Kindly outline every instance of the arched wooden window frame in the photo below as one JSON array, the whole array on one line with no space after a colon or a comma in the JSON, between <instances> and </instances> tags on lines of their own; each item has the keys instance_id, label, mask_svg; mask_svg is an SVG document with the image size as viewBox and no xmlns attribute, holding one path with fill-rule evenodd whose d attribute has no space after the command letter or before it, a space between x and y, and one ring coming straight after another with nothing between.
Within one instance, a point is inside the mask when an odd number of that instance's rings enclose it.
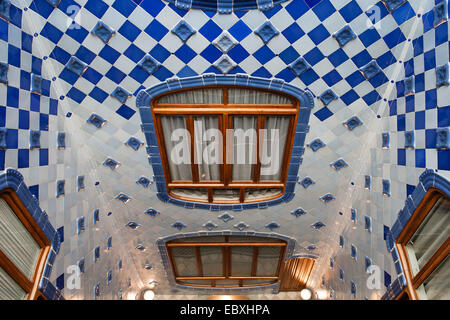
<instances>
[{"instance_id":1,"label":"arched wooden window frame","mask_svg":"<svg viewBox=\"0 0 450 320\"><path fill-rule=\"evenodd\" d=\"M166 243L168 253L177 284L195 287L216 287L216 280L233 280L240 281L238 285L222 286L218 288L246 287L265 286L277 283L280 279L280 271L282 267L283 260L286 252L287 242L279 239L273 238L273 242L261 241L258 240L259 237L252 237L252 241L231 241L229 235L224 235L225 241L202 241L190 242L188 237L186 242L174 242L170 241ZM194 248L198 274L194 276L182 276L178 274L172 249L176 247L190 247ZM260 247L275 247L280 247L280 254L277 263L276 275L256 275L258 260L258 252ZM217 247L222 249L222 270L218 270L218 275L212 276L207 276L203 275L200 247ZM232 268L232 260L231 255L233 247L253 247L253 253L251 269L251 274L246 276L234 274ZM210 285L190 284L189 281L191 280L204 280L211 281ZM244 280L265 280L266 282L255 285L256 284L248 285L244 284Z\"/></svg>"},{"instance_id":2,"label":"arched wooden window frame","mask_svg":"<svg viewBox=\"0 0 450 320\"><path fill-rule=\"evenodd\" d=\"M47 299L38 288L41 277L42 276L46 260L51 248L51 244L36 222L31 216L29 212L17 195L12 189L5 189L0 192L0 198L5 200L14 213L39 246L40 248L39 256L37 260L33 276L31 280L27 278L19 268L0 250L0 267L5 270L12 279L27 293L26 300Z\"/></svg>"},{"instance_id":3,"label":"arched wooden window frame","mask_svg":"<svg viewBox=\"0 0 450 320\"><path fill-rule=\"evenodd\" d=\"M229 14L234 11L247 10L257 9L262 11L266 11L271 9L276 6L289 0L164 0L173 4L178 8L183 10L198 9L209 11L216 11L222 14Z\"/></svg>"},{"instance_id":4,"label":"arched wooden window frame","mask_svg":"<svg viewBox=\"0 0 450 320\"><path fill-rule=\"evenodd\" d=\"M437 202L442 198L444 198L450 201L450 198L442 190L435 188L430 188L404 228L398 237L395 245L399 254L399 258L403 267L404 273L406 280L406 287L396 298L396 300L419 300L417 290L422 284L445 259L450 254L450 237L445 241L416 275L413 275L412 269L406 246L415 233L421 225Z\"/></svg>"},{"instance_id":5,"label":"arched wooden window frame","mask_svg":"<svg viewBox=\"0 0 450 320\"><path fill-rule=\"evenodd\" d=\"M219 204L228 203L236 204L266 201L278 198L285 192L286 182L288 174L288 166L291 155L299 109L299 101L289 95L271 90L259 88L250 88L242 86L219 86L205 86L171 91L155 97L151 102L151 107L165 175L165 180L169 195L180 200ZM290 117L287 138L281 164L281 173L279 181L260 181L261 160L259 155L260 151L260 135L256 134L257 142L257 161L255 165L253 181L232 181L232 164L227 163L227 152L225 139L227 139L226 130L233 129L233 119L234 115L240 115L257 117L257 134L260 129L265 129L265 121L267 116L281 115ZM223 138L223 162L220 166L220 173L221 179L217 181L199 181L199 172L198 165L194 163L194 116L217 116L219 121L219 129ZM164 141L162 124L160 116L180 116L185 119L191 139L191 166L193 181L172 181L168 163L169 161ZM178 93L198 89L219 89L222 93L222 104L182 104L160 103L159 101L166 96ZM288 99L292 103L275 105L271 104L228 104L228 89L248 89L282 96ZM171 192L171 188L204 188L208 190L208 201L177 196ZM281 190L278 194L267 197L250 200L245 200L245 191L250 188L262 189L267 187ZM240 192L239 200L219 202L214 200L214 189L236 189Z\"/></svg>"},{"instance_id":6,"label":"arched wooden window frame","mask_svg":"<svg viewBox=\"0 0 450 320\"><path fill-rule=\"evenodd\" d=\"M27 293L26 300L65 300L58 289L49 281L56 256L59 252L61 244L59 233L55 230L50 222L46 213L39 206L39 202L35 196L29 190L20 172L11 168L7 168L0 176L0 197L4 199L27 229L41 248L32 279L27 279L9 260L5 255L0 253L0 265Z\"/></svg>"},{"instance_id":7,"label":"arched wooden window frame","mask_svg":"<svg viewBox=\"0 0 450 320\"><path fill-rule=\"evenodd\" d=\"M309 122L311 111L314 106L314 99L312 94L297 87L286 83L281 79L269 79L249 76L245 74L221 75L207 73L199 76L183 78L172 78L146 89L141 90L136 96L136 106L138 107L142 123L141 127L147 143L147 152L149 156L149 162L153 169L155 183L157 191L157 196L161 201L171 203L184 208L194 208L210 210L231 210L238 211L257 208L263 208L291 201L294 196L294 191L298 178L298 171L302 161L306 135L309 130ZM167 184L163 168L162 158L155 129L151 102L154 98L168 92L183 89L190 89L205 86L243 86L252 89L263 89L272 90L278 94L285 94L299 101L299 108L295 130L295 136L293 140L292 152L289 160L286 184L283 195L271 200L247 203L225 204L204 203L193 200L189 201L175 198L169 195L167 188Z\"/></svg>"},{"instance_id":8,"label":"arched wooden window frame","mask_svg":"<svg viewBox=\"0 0 450 320\"><path fill-rule=\"evenodd\" d=\"M218 294L227 294L231 292L234 294L241 292L257 292L272 289L274 294L278 293L280 289L280 282L279 280L272 284L255 286L253 287L209 287L189 286L177 283L175 277L175 273L168 250L168 248L166 244L175 239L185 239L193 237L202 237L206 235L205 232L199 231L200 232L179 233L157 239L156 243L161 256L162 262L167 274L167 278L170 284L179 288L195 290L197 292L204 292L210 294L214 292ZM292 258L303 257L303 255L293 255L296 247L296 240L284 235L276 233L267 233L251 231L211 231L206 234L213 237L218 236L233 235L254 237L255 240L259 237L270 237L287 243L286 245L282 261L284 263ZM304 257L314 259L317 257L309 256L310 255Z\"/></svg>"},{"instance_id":9,"label":"arched wooden window frame","mask_svg":"<svg viewBox=\"0 0 450 320\"><path fill-rule=\"evenodd\" d=\"M427 169L420 175L418 184L412 193L406 197L405 206L398 212L398 217L390 229L385 232L385 239L388 252L391 254L398 277L390 284L385 293L381 298L383 300L416 300L419 298L416 290L420 285L436 268L439 264L448 254L448 240L435 252L435 256L429 259L429 263L424 266L415 277L413 277L411 268L405 246L424 220L438 200L443 197L450 199L450 181L433 169Z\"/></svg>"}]
</instances>

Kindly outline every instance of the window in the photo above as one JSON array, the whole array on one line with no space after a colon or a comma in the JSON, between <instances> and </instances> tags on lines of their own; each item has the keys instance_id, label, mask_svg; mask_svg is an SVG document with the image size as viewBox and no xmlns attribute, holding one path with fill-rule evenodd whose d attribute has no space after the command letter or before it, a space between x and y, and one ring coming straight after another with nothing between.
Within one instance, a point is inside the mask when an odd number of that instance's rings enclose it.
<instances>
[{"instance_id":1,"label":"window","mask_svg":"<svg viewBox=\"0 0 450 320\"><path fill-rule=\"evenodd\" d=\"M0 300L24 300L45 299L42 293L38 290L38 286L45 263L46 258L50 249L50 244L41 230L14 192L7 190L0 193Z\"/></svg>"},{"instance_id":2,"label":"window","mask_svg":"<svg viewBox=\"0 0 450 320\"><path fill-rule=\"evenodd\" d=\"M279 275L286 249L286 242L279 239L272 238L241 236L212 236L180 238L167 242L166 245L175 276L176 284L199 287L243 287L267 285L275 283L279 280Z\"/></svg>"},{"instance_id":3,"label":"window","mask_svg":"<svg viewBox=\"0 0 450 320\"><path fill-rule=\"evenodd\" d=\"M187 10L191 8L196 9L200 9L210 11L218 11L221 13L230 13L234 11L244 10L259 9L265 11L271 9L275 6L288 0L277 0L265 1L261 4L256 0L193 0L183 1L169 0L165 0L173 4L183 10Z\"/></svg>"},{"instance_id":4,"label":"window","mask_svg":"<svg viewBox=\"0 0 450 320\"><path fill-rule=\"evenodd\" d=\"M156 97L151 103L157 137L168 191L171 196L183 200L210 203L243 203L274 199L283 194L286 185L287 173L299 107L299 102L289 96L262 89L255 90L245 87L217 86L175 91Z\"/></svg>"},{"instance_id":5,"label":"window","mask_svg":"<svg viewBox=\"0 0 450 320\"><path fill-rule=\"evenodd\" d=\"M398 299L425 300L450 300L450 264L448 257L450 250L450 199L437 189L431 188L426 195L401 233L396 244L403 267L407 285L406 289L399 295Z\"/></svg>"}]
</instances>

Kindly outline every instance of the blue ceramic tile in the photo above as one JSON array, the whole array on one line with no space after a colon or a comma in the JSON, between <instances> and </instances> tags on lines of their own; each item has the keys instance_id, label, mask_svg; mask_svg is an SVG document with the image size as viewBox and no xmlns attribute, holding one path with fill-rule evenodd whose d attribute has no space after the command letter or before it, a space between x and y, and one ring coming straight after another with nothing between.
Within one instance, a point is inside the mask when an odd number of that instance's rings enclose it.
<instances>
[{"instance_id":1,"label":"blue ceramic tile","mask_svg":"<svg viewBox=\"0 0 450 320\"><path fill-rule=\"evenodd\" d=\"M183 223L179 221L174 222L171 226L172 226L172 227L177 229L180 230L186 227L187 226Z\"/></svg>"},{"instance_id":2,"label":"blue ceramic tile","mask_svg":"<svg viewBox=\"0 0 450 320\"><path fill-rule=\"evenodd\" d=\"M381 68L380 68L375 60L373 60L367 64L360 69L366 79L368 80L372 78L380 72L381 72Z\"/></svg>"},{"instance_id":3,"label":"blue ceramic tile","mask_svg":"<svg viewBox=\"0 0 450 320\"><path fill-rule=\"evenodd\" d=\"M183 42L186 42L192 35L196 33L196 30L185 21L186 20L182 20L170 31L179 37Z\"/></svg>"},{"instance_id":4,"label":"blue ceramic tile","mask_svg":"<svg viewBox=\"0 0 450 320\"><path fill-rule=\"evenodd\" d=\"M330 162L330 166L334 168L337 171L341 170L343 168L347 167L348 165L343 159L339 159L335 161L331 163Z\"/></svg>"},{"instance_id":5,"label":"blue ceramic tile","mask_svg":"<svg viewBox=\"0 0 450 320\"><path fill-rule=\"evenodd\" d=\"M447 1L441 1L440 3L436 4L436 5L433 9L433 14L434 18L433 22L433 26L436 27L442 23L448 20L448 16Z\"/></svg>"},{"instance_id":6,"label":"blue ceramic tile","mask_svg":"<svg viewBox=\"0 0 450 320\"><path fill-rule=\"evenodd\" d=\"M155 209L151 208L150 208L146 210L145 211L144 213L150 216L155 217L155 216L160 214L160 212Z\"/></svg>"},{"instance_id":7,"label":"blue ceramic tile","mask_svg":"<svg viewBox=\"0 0 450 320\"><path fill-rule=\"evenodd\" d=\"M445 64L436 68L436 86L439 87L443 86L447 86L450 84L449 73L449 63Z\"/></svg>"},{"instance_id":8,"label":"blue ceramic tile","mask_svg":"<svg viewBox=\"0 0 450 320\"><path fill-rule=\"evenodd\" d=\"M0 83L8 84L8 64L3 62L0 62Z\"/></svg>"},{"instance_id":9,"label":"blue ceramic tile","mask_svg":"<svg viewBox=\"0 0 450 320\"><path fill-rule=\"evenodd\" d=\"M114 30L101 21L98 21L97 23L91 32L99 38L106 44L110 41L111 37L114 36L115 32Z\"/></svg>"},{"instance_id":10,"label":"blue ceramic tile","mask_svg":"<svg viewBox=\"0 0 450 320\"><path fill-rule=\"evenodd\" d=\"M271 39L279 34L279 32L273 25L273 24L268 21L264 23L254 31L262 40L266 45Z\"/></svg>"},{"instance_id":11,"label":"blue ceramic tile","mask_svg":"<svg viewBox=\"0 0 450 320\"><path fill-rule=\"evenodd\" d=\"M415 147L415 138L414 131L405 131L404 136L405 134L405 148L408 149L414 149Z\"/></svg>"},{"instance_id":12,"label":"blue ceramic tile","mask_svg":"<svg viewBox=\"0 0 450 320\"><path fill-rule=\"evenodd\" d=\"M315 183L316 182L309 177L305 177L305 178L298 182L306 189L311 185Z\"/></svg>"},{"instance_id":13,"label":"blue ceramic tile","mask_svg":"<svg viewBox=\"0 0 450 320\"><path fill-rule=\"evenodd\" d=\"M82 61L76 57L74 56L72 56L67 63L65 67L79 76L80 76L86 71L87 67L87 65Z\"/></svg>"},{"instance_id":14,"label":"blue ceramic tile","mask_svg":"<svg viewBox=\"0 0 450 320\"><path fill-rule=\"evenodd\" d=\"M345 122L344 121L344 126L348 128L346 129L353 130L357 127L362 125L363 124L361 120L356 116L352 117Z\"/></svg>"},{"instance_id":15,"label":"blue ceramic tile","mask_svg":"<svg viewBox=\"0 0 450 320\"><path fill-rule=\"evenodd\" d=\"M120 162L117 161L111 158L107 158L103 163L103 165L108 167L113 170L114 170L118 167L120 166Z\"/></svg>"},{"instance_id":16,"label":"blue ceramic tile","mask_svg":"<svg viewBox=\"0 0 450 320\"><path fill-rule=\"evenodd\" d=\"M319 198L325 203L327 203L335 199L335 198L332 194L328 193L324 195Z\"/></svg>"},{"instance_id":17,"label":"blue ceramic tile","mask_svg":"<svg viewBox=\"0 0 450 320\"><path fill-rule=\"evenodd\" d=\"M341 47L345 46L347 43L356 38L356 34L353 31L350 26L347 25L335 33L334 32L333 36L337 41Z\"/></svg>"},{"instance_id":18,"label":"blue ceramic tile","mask_svg":"<svg viewBox=\"0 0 450 320\"><path fill-rule=\"evenodd\" d=\"M446 127L448 128L437 128L436 131L436 147L437 149L446 150L450 149L450 128Z\"/></svg>"},{"instance_id":19,"label":"blue ceramic tile","mask_svg":"<svg viewBox=\"0 0 450 320\"><path fill-rule=\"evenodd\" d=\"M330 104L333 101L339 98L338 97L331 89L330 89L328 89L320 95L319 98L323 103L326 106Z\"/></svg>"},{"instance_id":20,"label":"blue ceramic tile","mask_svg":"<svg viewBox=\"0 0 450 320\"><path fill-rule=\"evenodd\" d=\"M306 145L309 147L315 152L321 148L325 146L325 143L321 140L318 138Z\"/></svg>"},{"instance_id":21,"label":"blue ceramic tile","mask_svg":"<svg viewBox=\"0 0 450 320\"><path fill-rule=\"evenodd\" d=\"M87 122L93 125L98 128L100 128L107 122L102 117L96 114L92 114L88 119Z\"/></svg>"},{"instance_id":22,"label":"blue ceramic tile","mask_svg":"<svg viewBox=\"0 0 450 320\"><path fill-rule=\"evenodd\" d=\"M33 130L31 131L30 132L30 149L37 149L41 147L40 140L41 135L40 131L37 131Z\"/></svg>"},{"instance_id":23,"label":"blue ceramic tile","mask_svg":"<svg viewBox=\"0 0 450 320\"><path fill-rule=\"evenodd\" d=\"M382 1L385 5L387 9L391 12L395 11L397 9L403 4L407 1L405 0L382 0Z\"/></svg>"},{"instance_id":24,"label":"blue ceramic tile","mask_svg":"<svg viewBox=\"0 0 450 320\"><path fill-rule=\"evenodd\" d=\"M129 196L123 193L120 193L114 198L120 201L125 204L129 202L132 199Z\"/></svg>"}]
</instances>

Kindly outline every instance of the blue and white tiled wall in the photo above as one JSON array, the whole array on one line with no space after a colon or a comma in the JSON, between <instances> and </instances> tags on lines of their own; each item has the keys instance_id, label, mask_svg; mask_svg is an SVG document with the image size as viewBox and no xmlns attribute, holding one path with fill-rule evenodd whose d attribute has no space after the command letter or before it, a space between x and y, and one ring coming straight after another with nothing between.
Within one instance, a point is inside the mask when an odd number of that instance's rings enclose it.
<instances>
[{"instance_id":1,"label":"blue and white tiled wall","mask_svg":"<svg viewBox=\"0 0 450 320\"><path fill-rule=\"evenodd\" d=\"M297 240L293 254L315 254L317 262L310 284L314 289L326 285L336 299L380 299L397 274L384 238L425 168L435 169L446 178L450 177L450 150L436 148L436 131L449 127L450 117L448 75L442 79L439 67L449 63L448 7L442 21L432 12L444 1L310 0L277 1L269 10L247 9L224 13L199 9L183 10L172 1L154 0L12 0L8 14L0 13L0 62L8 64L7 85L0 84L0 127L7 128L5 144L0 150L0 170L10 167L18 169L63 240L52 274L52 282L61 289L66 299L117 299L121 292L124 299L152 280L157 281L156 298L193 294L170 286L156 243L159 238L181 233L205 231L208 220L214 222L214 232L243 228L247 231L274 232ZM135 183L143 177L153 181L153 173L143 144L125 144L132 137L145 142L136 101L138 92L171 78L197 76L205 73L236 74L280 79L303 90L308 90L315 96L299 178L292 201L268 208L226 212L234 219L222 219L224 212L182 208L159 201L155 184ZM368 260L382 269L382 286L378 291L366 288L366 264ZM69 289L67 268L85 258L81 289ZM40 132L40 148L30 148L34 131ZM65 133L65 149L59 142L60 131ZM219 44L224 35L229 38L231 46ZM112 236L112 247L107 251L107 240ZM97 246L100 258L93 262ZM143 59L148 62L147 68L140 66ZM269 230L272 221L279 227ZM84 218L84 231L78 230Z\"/></svg>"}]
</instances>

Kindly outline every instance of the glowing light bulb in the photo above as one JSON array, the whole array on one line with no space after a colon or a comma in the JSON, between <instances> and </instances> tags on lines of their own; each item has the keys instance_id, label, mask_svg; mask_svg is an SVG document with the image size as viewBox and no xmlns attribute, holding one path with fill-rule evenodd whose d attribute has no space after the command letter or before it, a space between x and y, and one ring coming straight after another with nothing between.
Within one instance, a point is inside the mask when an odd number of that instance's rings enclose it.
<instances>
[{"instance_id":1,"label":"glowing light bulb","mask_svg":"<svg viewBox=\"0 0 450 320\"><path fill-rule=\"evenodd\" d=\"M151 290L145 290L143 294L143 299L146 300L153 300L155 295L153 291Z\"/></svg>"},{"instance_id":2,"label":"glowing light bulb","mask_svg":"<svg viewBox=\"0 0 450 320\"><path fill-rule=\"evenodd\" d=\"M303 301L304 300L310 300L312 296L312 294L311 290L304 288L306 289L304 289L300 291L300 295Z\"/></svg>"}]
</instances>

